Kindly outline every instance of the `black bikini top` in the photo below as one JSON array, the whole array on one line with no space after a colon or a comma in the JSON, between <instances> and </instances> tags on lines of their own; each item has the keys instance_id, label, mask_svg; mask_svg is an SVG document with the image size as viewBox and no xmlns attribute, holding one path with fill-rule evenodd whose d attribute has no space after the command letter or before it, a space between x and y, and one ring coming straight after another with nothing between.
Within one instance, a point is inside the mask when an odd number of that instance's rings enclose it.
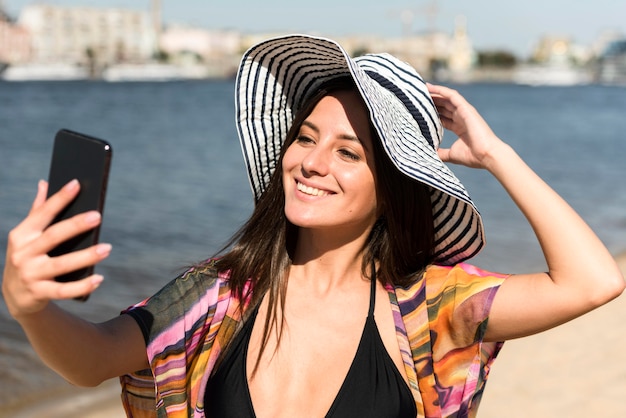
<instances>
[{"instance_id":1,"label":"black bikini top","mask_svg":"<svg viewBox=\"0 0 626 418\"><path fill-rule=\"evenodd\" d=\"M416 405L410 390L385 348L374 319L376 281L375 271L372 275L369 312L356 354L342 385L325 417L356 417L363 418L406 417L415 418L417 414ZM249 340L258 310L258 305L246 321L241 331L236 335L223 359L208 381L204 399L205 413L207 417L231 418L240 418L255 417L246 374L246 362Z\"/></svg>"}]
</instances>

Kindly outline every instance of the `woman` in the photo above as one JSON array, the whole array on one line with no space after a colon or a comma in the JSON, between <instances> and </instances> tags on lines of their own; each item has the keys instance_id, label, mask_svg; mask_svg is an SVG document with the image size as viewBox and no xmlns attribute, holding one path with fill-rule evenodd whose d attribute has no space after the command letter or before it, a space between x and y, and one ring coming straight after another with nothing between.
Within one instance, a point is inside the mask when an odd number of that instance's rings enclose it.
<instances>
[{"instance_id":1,"label":"woman","mask_svg":"<svg viewBox=\"0 0 626 418\"><path fill-rule=\"evenodd\" d=\"M111 247L106 244L55 259L47 256L49 248L100 223L99 214L88 213L49 227L51 220L79 191L75 181L47 200L43 181L28 217L10 233L3 287L6 303L44 361L71 382L93 386L113 376L121 376L124 404L129 416L202 416L338 417L475 416L491 363L505 340L540 332L581 315L620 295L626 285L612 257L592 231L489 127L472 106L454 90L426 84L411 67L384 53L351 59L339 45L327 39L298 35L272 39L256 45L244 55L237 80L237 125L256 202L254 213L221 256L197 265L152 296L104 324L92 324L58 308L50 300L76 297L94 291L103 279L97 276L73 283L55 283L52 277L106 259ZM481 218L465 190L443 161L488 170L500 181L533 227L546 257L549 272L506 276L485 272L463 262L478 253L484 244ZM443 126L459 136L449 149L439 148Z\"/></svg>"}]
</instances>

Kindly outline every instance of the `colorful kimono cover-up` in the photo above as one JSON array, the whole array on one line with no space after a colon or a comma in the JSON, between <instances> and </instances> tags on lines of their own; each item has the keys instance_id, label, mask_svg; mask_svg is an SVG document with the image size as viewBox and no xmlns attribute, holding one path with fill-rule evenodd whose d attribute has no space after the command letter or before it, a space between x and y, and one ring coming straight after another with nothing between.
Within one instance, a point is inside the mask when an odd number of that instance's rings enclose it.
<instances>
[{"instance_id":1,"label":"colorful kimono cover-up","mask_svg":"<svg viewBox=\"0 0 626 418\"><path fill-rule=\"evenodd\" d=\"M419 417L475 417L491 365L503 343L482 342L492 301L505 276L484 271L467 264L460 264L453 267L430 266L422 279L408 288L386 286L395 320L398 341L410 387L415 400ZM123 401L128 417L204 417L204 395L206 383L220 353L234 334L242 320L242 312L248 308L249 299L237 300L231 291L226 274L217 274L210 262L206 269L189 271L174 280L153 296L125 311L141 321L140 326L146 335L149 369L120 377ZM141 315L133 314L143 309Z\"/></svg>"}]
</instances>

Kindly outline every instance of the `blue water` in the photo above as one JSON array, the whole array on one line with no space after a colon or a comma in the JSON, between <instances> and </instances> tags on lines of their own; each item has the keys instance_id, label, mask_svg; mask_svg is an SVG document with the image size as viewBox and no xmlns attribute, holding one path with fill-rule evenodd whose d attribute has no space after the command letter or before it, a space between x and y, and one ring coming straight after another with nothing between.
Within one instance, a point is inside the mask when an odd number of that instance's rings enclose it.
<instances>
[{"instance_id":1,"label":"blue water","mask_svg":"<svg viewBox=\"0 0 626 418\"><path fill-rule=\"evenodd\" d=\"M108 278L99 295L94 295L92 302L115 305L116 311L158 289L183 266L207 256L219 248L250 212L252 203L235 128L233 82L206 82L115 84L82 82L58 83L0 83L0 210L3 215L0 221L0 249L5 252L7 231L24 216L34 195L38 178L46 178L54 132L63 127L108 139L114 151L101 239L114 245L114 252L98 270Z\"/></svg>"},{"instance_id":2,"label":"blue water","mask_svg":"<svg viewBox=\"0 0 626 418\"><path fill-rule=\"evenodd\" d=\"M24 217L35 194L37 181L47 175L53 136L58 129L67 128L107 139L115 148L101 238L113 244L113 254L97 268L107 279L87 303L67 302L67 308L96 320L103 320L156 291L186 265L214 253L249 215L253 204L234 124L234 82L228 81L111 84L95 82L0 83L0 253L6 253L6 233ZM497 134L505 140L584 217L614 254L626 250L626 88L595 86L556 88L538 88L496 84L492 85L461 85L456 87L478 108ZM545 268L535 238L519 212L496 181L483 171L452 167L471 193L486 222L487 248L473 263L485 268L507 273ZM4 304L0 304L0 341L9 337L19 341L24 338L8 316ZM0 366L13 365L20 351L0 348Z\"/></svg>"}]
</instances>

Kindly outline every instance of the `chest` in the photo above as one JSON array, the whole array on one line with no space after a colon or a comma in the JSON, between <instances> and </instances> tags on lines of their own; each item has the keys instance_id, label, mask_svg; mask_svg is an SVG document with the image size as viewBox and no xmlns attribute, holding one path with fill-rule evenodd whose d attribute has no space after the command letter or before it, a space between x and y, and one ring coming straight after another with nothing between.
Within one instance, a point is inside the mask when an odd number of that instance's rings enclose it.
<instances>
[{"instance_id":1,"label":"chest","mask_svg":"<svg viewBox=\"0 0 626 418\"><path fill-rule=\"evenodd\" d=\"M376 356L373 352L379 352L383 358L382 364L389 369L393 369L396 379L406 387L407 380L397 340L392 313L387 292L381 287L375 294L377 303L372 307L374 311L368 322L369 298L345 304L323 304L293 303L293 310L287 304L283 322L276 324L264 341L265 319L268 307L266 300L261 304L250 335L249 345L246 350L246 373L250 396L258 417L301 416L302 411L309 411L312 416L325 416L327 411L331 410L339 394L346 391L345 386L349 386L354 374L353 368L375 363L368 358L356 358ZM272 402L276 399L281 399L281 403Z\"/></svg>"}]
</instances>

